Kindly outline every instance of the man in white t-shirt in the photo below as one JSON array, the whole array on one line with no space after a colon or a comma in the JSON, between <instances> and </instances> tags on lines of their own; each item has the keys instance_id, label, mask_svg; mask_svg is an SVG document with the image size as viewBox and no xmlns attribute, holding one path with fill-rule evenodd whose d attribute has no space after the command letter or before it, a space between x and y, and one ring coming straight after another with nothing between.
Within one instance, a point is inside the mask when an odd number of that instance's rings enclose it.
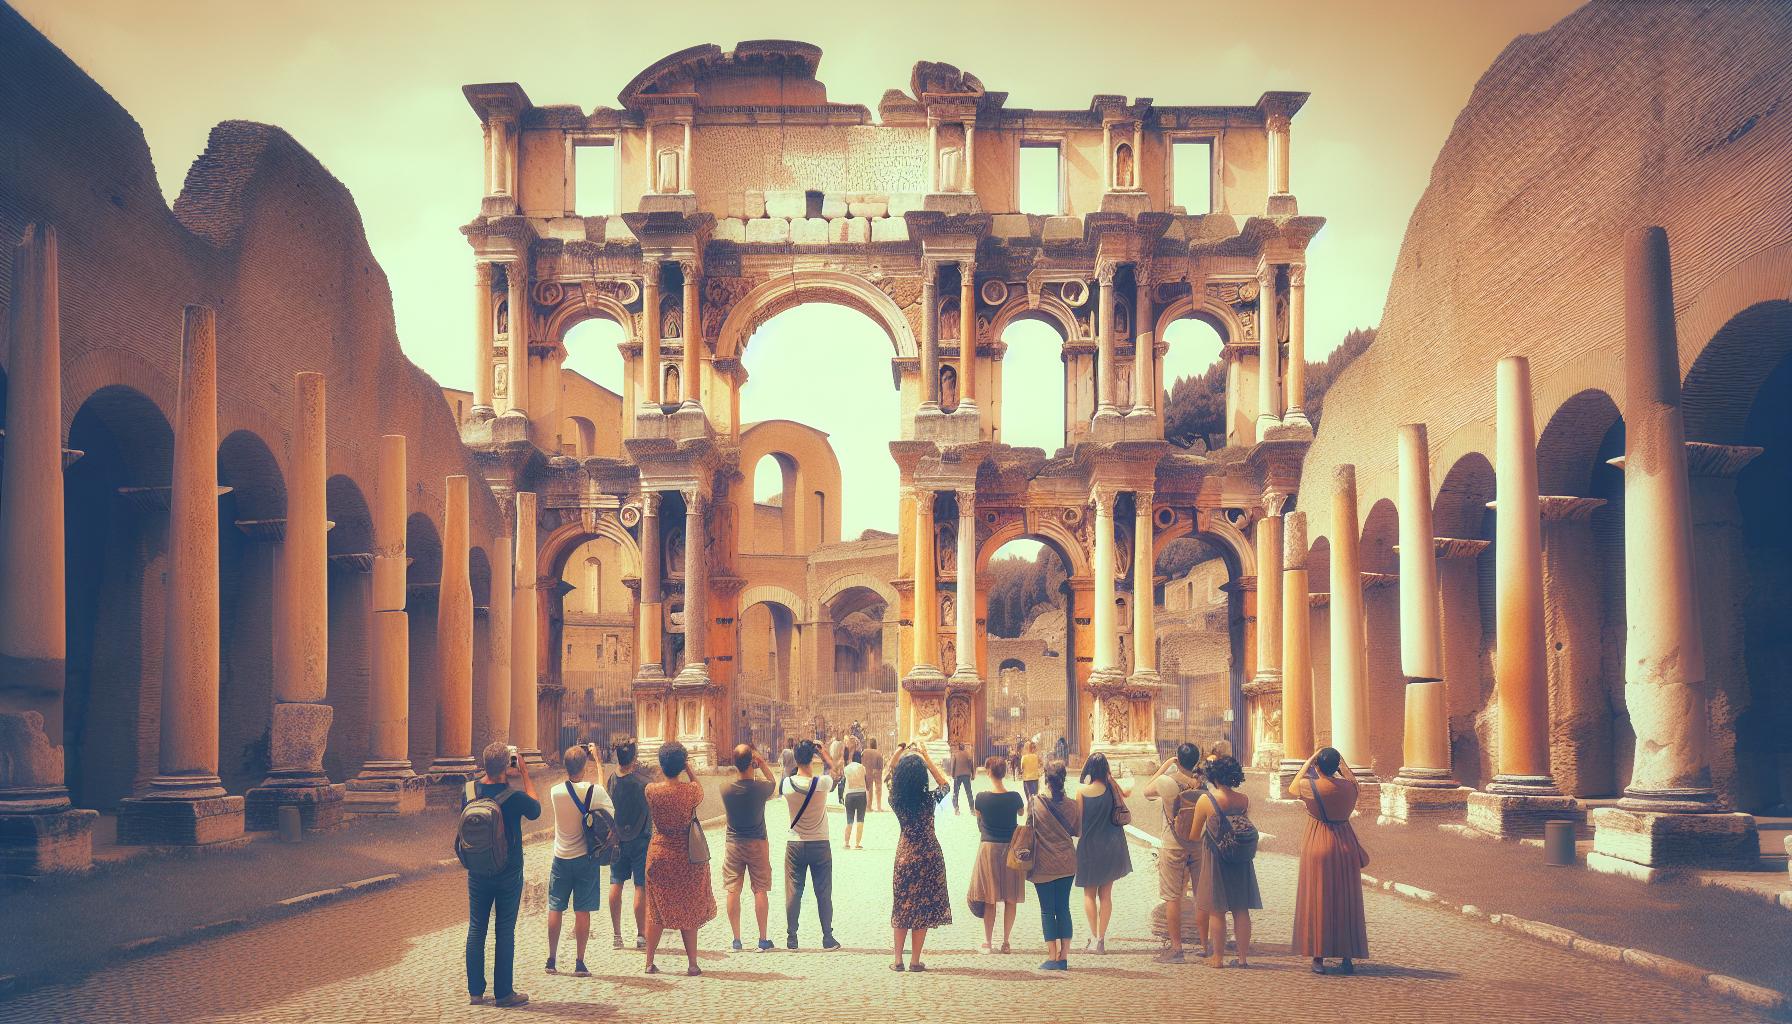
<instances>
[{"instance_id":1,"label":"man in white t-shirt","mask_svg":"<svg viewBox=\"0 0 1792 1024\"><path fill-rule=\"evenodd\" d=\"M613 802L604 787L602 764L585 745L569 747L562 756L568 781L551 789L554 827L554 847L548 887L548 956L545 967L549 974L557 973L556 956L564 912L570 902L575 914L576 960L574 977L589 977L584 956L590 929L590 913L599 908L602 867L588 852L583 820L586 809L599 809L614 816ZM595 779L589 782L583 779L588 764L594 766Z\"/></svg>"},{"instance_id":2,"label":"man in white t-shirt","mask_svg":"<svg viewBox=\"0 0 1792 1024\"><path fill-rule=\"evenodd\" d=\"M791 821L786 849L785 880L788 949L797 950L800 906L805 884L805 871L813 881L823 937L822 949L832 951L842 948L833 936L831 885L832 863L827 821L827 796L834 784L831 776L814 772L814 759L818 754L829 774L834 769L824 744L805 739L796 743L795 754L798 774L786 786L784 795L789 807Z\"/></svg>"},{"instance_id":3,"label":"man in white t-shirt","mask_svg":"<svg viewBox=\"0 0 1792 1024\"><path fill-rule=\"evenodd\" d=\"M1161 899L1164 905L1168 948L1158 955L1156 962L1178 964L1185 962L1182 929L1167 922L1181 922L1183 899L1192 898L1199 880L1200 862L1173 836L1178 796L1185 791L1199 790L1203 784L1199 769L1201 751L1195 744L1185 742L1180 744L1175 755L1165 760L1143 787L1145 799L1159 802L1163 810L1164 828L1157 852ZM1205 916L1197 912L1197 932L1203 936L1206 932Z\"/></svg>"}]
</instances>

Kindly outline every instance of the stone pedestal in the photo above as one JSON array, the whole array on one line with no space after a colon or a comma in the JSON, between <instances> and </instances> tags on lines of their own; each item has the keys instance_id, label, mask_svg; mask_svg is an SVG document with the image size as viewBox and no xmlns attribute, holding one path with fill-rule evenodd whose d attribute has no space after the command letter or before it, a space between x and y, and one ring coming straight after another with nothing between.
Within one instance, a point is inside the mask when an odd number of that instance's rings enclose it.
<instances>
[{"instance_id":1,"label":"stone pedestal","mask_svg":"<svg viewBox=\"0 0 1792 1024\"><path fill-rule=\"evenodd\" d=\"M266 781L246 793L246 826L253 831L270 831L278 828L278 807L292 804L300 808L303 827L310 831L338 826L342 819L343 791L333 786L321 767L334 709L325 704L283 703L274 705L271 734L270 763L275 766Z\"/></svg>"},{"instance_id":2,"label":"stone pedestal","mask_svg":"<svg viewBox=\"0 0 1792 1024\"><path fill-rule=\"evenodd\" d=\"M58 872L83 871L91 866L91 832L98 815L96 811L65 807L61 810L36 813L0 813L0 876L17 875L30 876Z\"/></svg>"},{"instance_id":3,"label":"stone pedestal","mask_svg":"<svg viewBox=\"0 0 1792 1024\"><path fill-rule=\"evenodd\" d=\"M343 811L355 814L409 814L424 810L426 781L414 773L408 761L368 761L358 775L344 786Z\"/></svg>"},{"instance_id":4,"label":"stone pedestal","mask_svg":"<svg viewBox=\"0 0 1792 1024\"><path fill-rule=\"evenodd\" d=\"M219 796L184 799L175 797L148 796L128 798L120 802L117 841L122 845L202 846L242 839L245 828L245 799L238 796Z\"/></svg>"},{"instance_id":5,"label":"stone pedestal","mask_svg":"<svg viewBox=\"0 0 1792 1024\"><path fill-rule=\"evenodd\" d=\"M481 776L481 772L471 766L471 759L467 758L469 764L462 770L457 770L437 764L432 765L427 774L422 777L424 781L425 807L430 810L459 808L466 783Z\"/></svg>"},{"instance_id":6,"label":"stone pedestal","mask_svg":"<svg viewBox=\"0 0 1792 1024\"><path fill-rule=\"evenodd\" d=\"M1380 786L1378 824L1406 824L1422 820L1427 822L1458 818L1464 812L1471 790L1460 785L1430 786L1408 782L1402 777L1397 777L1388 783Z\"/></svg>"},{"instance_id":7,"label":"stone pedestal","mask_svg":"<svg viewBox=\"0 0 1792 1024\"><path fill-rule=\"evenodd\" d=\"M1630 810L1619 807L1601 807L1592 812L1594 847L1586 862L1590 869L1652 882L1692 869L1753 870L1760 866L1759 840L1753 816L1740 813L1664 813Z\"/></svg>"},{"instance_id":8,"label":"stone pedestal","mask_svg":"<svg viewBox=\"0 0 1792 1024\"><path fill-rule=\"evenodd\" d=\"M1475 791L1467 795L1467 825L1476 831L1502 839L1537 838L1543 836L1545 822L1556 820L1575 821L1578 832L1585 824L1585 811L1571 798L1557 794L1533 794Z\"/></svg>"}]
</instances>

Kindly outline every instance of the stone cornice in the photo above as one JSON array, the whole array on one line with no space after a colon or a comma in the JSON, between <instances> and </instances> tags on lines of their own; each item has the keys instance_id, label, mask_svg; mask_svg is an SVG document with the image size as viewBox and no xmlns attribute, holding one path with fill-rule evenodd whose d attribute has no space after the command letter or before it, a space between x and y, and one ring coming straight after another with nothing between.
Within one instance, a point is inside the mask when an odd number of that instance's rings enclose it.
<instances>
[{"instance_id":1,"label":"stone cornice","mask_svg":"<svg viewBox=\"0 0 1792 1024\"><path fill-rule=\"evenodd\" d=\"M1758 446L1716 444L1704 442L1689 441L1685 443L1688 474L1695 477L1733 478L1765 450Z\"/></svg>"},{"instance_id":2,"label":"stone cornice","mask_svg":"<svg viewBox=\"0 0 1792 1024\"><path fill-rule=\"evenodd\" d=\"M1488 540L1435 537L1433 540L1436 557L1440 559L1462 559L1478 557L1492 545Z\"/></svg>"},{"instance_id":3,"label":"stone cornice","mask_svg":"<svg viewBox=\"0 0 1792 1024\"><path fill-rule=\"evenodd\" d=\"M1608 503L1604 499L1573 496L1547 495L1540 497L1540 510L1543 521L1550 522L1576 523L1589 521L1594 511Z\"/></svg>"}]
</instances>

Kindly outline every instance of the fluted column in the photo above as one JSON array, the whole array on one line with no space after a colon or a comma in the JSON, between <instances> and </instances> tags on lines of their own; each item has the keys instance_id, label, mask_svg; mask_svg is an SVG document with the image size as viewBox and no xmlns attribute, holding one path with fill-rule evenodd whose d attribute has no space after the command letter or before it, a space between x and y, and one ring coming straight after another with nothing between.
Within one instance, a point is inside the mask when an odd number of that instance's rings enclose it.
<instances>
[{"instance_id":1,"label":"fluted column","mask_svg":"<svg viewBox=\"0 0 1792 1024\"><path fill-rule=\"evenodd\" d=\"M1270 114L1265 121L1269 143L1269 191L1271 195L1287 195L1290 191L1290 135L1291 121L1287 114Z\"/></svg>"},{"instance_id":2,"label":"fluted column","mask_svg":"<svg viewBox=\"0 0 1792 1024\"><path fill-rule=\"evenodd\" d=\"M58 236L52 225L32 223L14 248L7 330L9 389L0 484L0 874L32 875L61 870L84 870L91 862L91 832L96 812L72 809L64 775L63 720L66 679L66 593Z\"/></svg>"},{"instance_id":3,"label":"fluted column","mask_svg":"<svg viewBox=\"0 0 1792 1024\"><path fill-rule=\"evenodd\" d=\"M1282 419L1285 424L1313 429L1304 407L1305 402L1304 289L1305 263L1289 264L1288 272L1289 292L1289 337L1287 363L1284 374L1284 389L1286 393L1286 411Z\"/></svg>"},{"instance_id":4,"label":"fluted column","mask_svg":"<svg viewBox=\"0 0 1792 1024\"><path fill-rule=\"evenodd\" d=\"M492 265L481 259L475 263L476 276L474 301L475 333L475 359L473 393L473 413L480 418L489 417L493 412L494 319L492 296Z\"/></svg>"},{"instance_id":5,"label":"fluted column","mask_svg":"<svg viewBox=\"0 0 1792 1024\"><path fill-rule=\"evenodd\" d=\"M1314 711L1310 652L1311 636L1308 561L1309 555L1307 513L1297 510L1284 516L1283 533L1282 642L1283 758L1276 781L1279 785L1278 796L1289 788L1296 770L1314 751Z\"/></svg>"},{"instance_id":6,"label":"fluted column","mask_svg":"<svg viewBox=\"0 0 1792 1024\"><path fill-rule=\"evenodd\" d=\"M709 616L707 609L707 581L708 577L705 514L706 497L696 488L686 488L683 493L686 517L684 563L685 663L675 681L680 686L705 686L710 680L706 658L706 646Z\"/></svg>"},{"instance_id":7,"label":"fluted column","mask_svg":"<svg viewBox=\"0 0 1792 1024\"><path fill-rule=\"evenodd\" d=\"M910 678L939 680L944 677L938 665L939 653L936 623L938 611L937 583L935 569L933 504L935 494L930 488L917 487L914 492L915 512L914 535L912 664Z\"/></svg>"},{"instance_id":8,"label":"fluted column","mask_svg":"<svg viewBox=\"0 0 1792 1024\"><path fill-rule=\"evenodd\" d=\"M660 305L661 270L659 259L644 259L642 278L643 328L640 389L643 404L658 412L662 401L661 387L662 375L661 362Z\"/></svg>"},{"instance_id":9,"label":"fluted column","mask_svg":"<svg viewBox=\"0 0 1792 1024\"><path fill-rule=\"evenodd\" d=\"M1143 689L1157 686L1161 681L1156 663L1155 600L1155 562L1153 505L1155 492L1145 490L1134 491L1135 510L1133 566L1134 666L1130 681L1135 688Z\"/></svg>"},{"instance_id":10,"label":"fluted column","mask_svg":"<svg viewBox=\"0 0 1792 1024\"><path fill-rule=\"evenodd\" d=\"M939 411L940 400L937 294L938 264L932 260L922 259L922 340L920 358L920 371L922 378L922 412ZM932 161L937 165L937 153Z\"/></svg>"},{"instance_id":11,"label":"fluted column","mask_svg":"<svg viewBox=\"0 0 1792 1024\"><path fill-rule=\"evenodd\" d=\"M1114 313L1115 306L1114 283L1117 267L1111 261L1097 266L1097 285L1099 289L1097 336L1097 418L1117 416L1116 399Z\"/></svg>"},{"instance_id":12,"label":"fluted column","mask_svg":"<svg viewBox=\"0 0 1792 1024\"><path fill-rule=\"evenodd\" d=\"M688 408L700 408L702 404L701 388L703 332L699 293L701 282L695 260L682 260L680 265L683 276L683 308L681 321L683 334L682 406Z\"/></svg>"},{"instance_id":13,"label":"fluted column","mask_svg":"<svg viewBox=\"0 0 1792 1024\"><path fill-rule=\"evenodd\" d=\"M539 650L541 622L537 557L538 495L533 492L517 492L515 496L516 514L511 598L512 602L510 650L510 741L532 765L542 763L538 734L537 696L539 685Z\"/></svg>"},{"instance_id":14,"label":"fluted column","mask_svg":"<svg viewBox=\"0 0 1792 1024\"><path fill-rule=\"evenodd\" d=\"M974 417L977 413L976 390L977 367L976 362L977 335L976 320L975 265L972 260L959 260L960 275L959 376L960 395L959 410Z\"/></svg>"},{"instance_id":15,"label":"fluted column","mask_svg":"<svg viewBox=\"0 0 1792 1024\"><path fill-rule=\"evenodd\" d=\"M659 523L660 493L646 490L641 496L640 543L641 554L640 591L638 600L637 681L663 680L665 675L663 662L661 556Z\"/></svg>"},{"instance_id":16,"label":"fluted column","mask_svg":"<svg viewBox=\"0 0 1792 1024\"><path fill-rule=\"evenodd\" d=\"M1089 499L1094 509L1093 537L1094 543L1093 572L1095 576L1092 622L1094 634L1093 661L1090 683L1091 687L1124 683L1124 672L1119 664L1117 619L1116 612L1114 512L1118 493L1107 487L1095 487Z\"/></svg>"},{"instance_id":17,"label":"fluted column","mask_svg":"<svg viewBox=\"0 0 1792 1024\"><path fill-rule=\"evenodd\" d=\"M469 570L468 478L462 474L446 477L444 513L442 519L442 563L437 605L437 698L437 755L429 770L432 783L438 783L438 791L457 787L476 770L471 734L472 654L472 600Z\"/></svg>"},{"instance_id":18,"label":"fluted column","mask_svg":"<svg viewBox=\"0 0 1792 1024\"><path fill-rule=\"evenodd\" d=\"M529 280L528 258L525 254L509 264L507 272L508 300L507 372L509 379L509 408L507 414L527 418L531 399L529 391Z\"/></svg>"},{"instance_id":19,"label":"fluted column","mask_svg":"<svg viewBox=\"0 0 1792 1024\"><path fill-rule=\"evenodd\" d=\"M1287 500L1287 494L1271 491L1263 495L1264 516L1258 520L1254 531L1257 571L1255 650L1255 669L1247 689L1253 767L1269 768L1279 765L1281 736L1267 731L1268 718L1280 704L1283 687L1282 652L1283 517L1282 510Z\"/></svg>"},{"instance_id":20,"label":"fluted column","mask_svg":"<svg viewBox=\"0 0 1792 1024\"><path fill-rule=\"evenodd\" d=\"M407 610L407 437L394 434L381 436L373 512L374 550L372 630L372 675L368 698L369 756L358 775L346 784L345 809L355 813L412 813L424 806L423 783L413 772L408 750L409 710L409 626Z\"/></svg>"},{"instance_id":21,"label":"fluted column","mask_svg":"<svg viewBox=\"0 0 1792 1024\"><path fill-rule=\"evenodd\" d=\"M489 640L486 645L485 686L486 742L501 740L512 743L513 689L513 658L512 643L514 592L513 537L500 535L495 537L490 553L487 615Z\"/></svg>"},{"instance_id":22,"label":"fluted column","mask_svg":"<svg viewBox=\"0 0 1792 1024\"><path fill-rule=\"evenodd\" d=\"M1334 469L1332 521L1330 535L1330 603L1332 747L1337 748L1362 781L1375 781L1370 756L1367 693L1366 623L1362 589L1355 466L1343 463Z\"/></svg>"},{"instance_id":23,"label":"fluted column","mask_svg":"<svg viewBox=\"0 0 1792 1024\"><path fill-rule=\"evenodd\" d=\"M219 777L219 688L220 684L219 523L216 459L217 439L216 340L213 309L189 305L184 310L180 379L176 398L166 574L166 611L158 771L144 790L121 805L118 837L121 844L167 843L198 846L241 836L244 825L243 798L227 796Z\"/></svg>"},{"instance_id":24,"label":"fluted column","mask_svg":"<svg viewBox=\"0 0 1792 1024\"><path fill-rule=\"evenodd\" d=\"M979 683L976 666L976 594L975 491L970 489L959 489L956 493L958 516L957 521L955 631L956 664L950 680L956 685L975 686Z\"/></svg>"},{"instance_id":25,"label":"fluted column","mask_svg":"<svg viewBox=\"0 0 1792 1024\"><path fill-rule=\"evenodd\" d=\"M1259 269L1259 380L1259 406L1256 424L1256 441L1266 439L1269 430L1280 425L1279 406L1279 341L1276 321L1277 265L1265 263Z\"/></svg>"},{"instance_id":26,"label":"fluted column","mask_svg":"<svg viewBox=\"0 0 1792 1024\"><path fill-rule=\"evenodd\" d=\"M1132 321L1134 338L1133 399L1129 417L1149 420L1154 417L1159 399L1156 386L1155 351L1155 329L1149 269L1146 263L1135 263L1135 297Z\"/></svg>"}]
</instances>

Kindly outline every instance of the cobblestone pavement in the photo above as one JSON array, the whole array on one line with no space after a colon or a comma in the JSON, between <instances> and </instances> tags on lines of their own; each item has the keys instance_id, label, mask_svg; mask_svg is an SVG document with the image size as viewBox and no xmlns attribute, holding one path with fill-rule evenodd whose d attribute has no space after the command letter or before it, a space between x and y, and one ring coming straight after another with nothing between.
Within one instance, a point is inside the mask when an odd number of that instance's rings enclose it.
<instances>
[{"instance_id":1,"label":"cobblestone pavement","mask_svg":"<svg viewBox=\"0 0 1792 1024\"><path fill-rule=\"evenodd\" d=\"M589 979L544 975L546 845L529 847L527 892L518 934L517 978L537 1019L642 1021L947 1020L989 1024L1070 1020L1497 1021L1721 1021L1762 1019L1730 1004L1440 910L1372 892L1366 895L1373 957L1354 977L1316 976L1288 951L1296 861L1265 852L1257 863L1266 909L1258 913L1252 970L1216 972L1204 965L1156 965L1148 915L1157 897L1150 850L1133 848L1134 873L1117 884L1108 955L1073 954L1068 975L1038 974L1041 944L1036 903L1021 907L1011 955L978 955L981 925L964 907L963 893L977 837L971 816L954 817L948 805L940 821L954 896L954 923L929 935L926 976L888 971L890 870L897 829L891 814L872 814L864 851L835 850L836 931L846 951L822 953L812 894L805 905L800 953L782 950L782 884L773 883L771 931L780 948L764 954L727 952L731 932L723 914L701 932L703 978L683 977L680 956L662 948L662 976L644 976L640 952L611 950L607 910L595 920ZM463 966L465 880L451 872L395 886L248 930L124 963L75 984L42 988L0 1004L0 1021L189 1021L252 1022L493 1021L512 1011L466 1004ZM560 957L570 967L572 944L569 919ZM749 899L743 921L749 948L755 936ZM1079 898L1072 896L1080 948L1084 927ZM773 838L774 864L781 863L782 836ZM715 836L718 905L721 839ZM780 821L786 810L774 803L767 814Z\"/></svg>"}]
</instances>

